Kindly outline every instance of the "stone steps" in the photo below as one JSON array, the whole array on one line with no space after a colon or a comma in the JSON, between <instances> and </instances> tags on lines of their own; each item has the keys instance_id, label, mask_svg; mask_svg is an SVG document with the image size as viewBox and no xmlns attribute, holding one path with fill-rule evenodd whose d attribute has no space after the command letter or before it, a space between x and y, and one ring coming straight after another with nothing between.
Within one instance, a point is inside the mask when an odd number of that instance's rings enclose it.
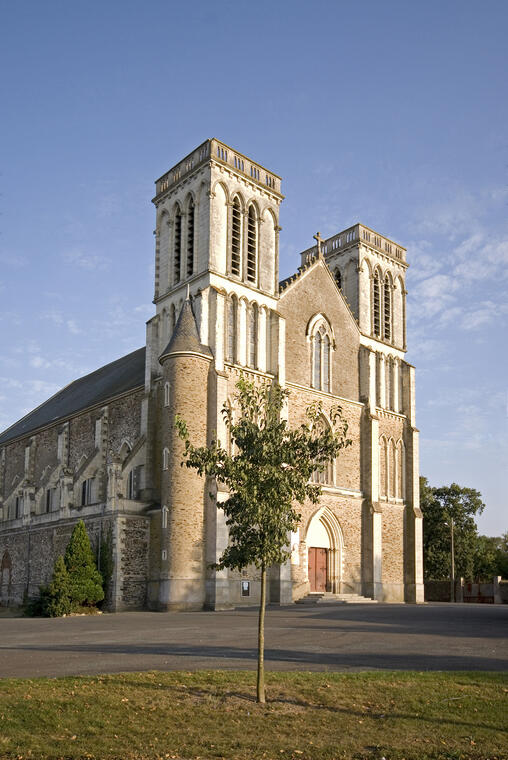
<instances>
[{"instance_id":1,"label":"stone steps","mask_svg":"<svg viewBox=\"0 0 508 760\"><path fill-rule=\"evenodd\" d=\"M377 600L352 593L348 593L334 594L330 592L325 592L321 593L317 592L310 592L309 594L296 601L296 604L310 605L323 604L378 604Z\"/></svg>"}]
</instances>

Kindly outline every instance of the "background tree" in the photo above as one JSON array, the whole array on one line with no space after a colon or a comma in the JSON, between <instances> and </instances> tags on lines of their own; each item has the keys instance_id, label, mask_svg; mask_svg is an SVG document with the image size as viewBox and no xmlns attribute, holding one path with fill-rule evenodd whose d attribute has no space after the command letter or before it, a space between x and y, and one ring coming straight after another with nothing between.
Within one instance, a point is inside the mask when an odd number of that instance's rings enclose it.
<instances>
[{"instance_id":1,"label":"background tree","mask_svg":"<svg viewBox=\"0 0 508 760\"><path fill-rule=\"evenodd\" d=\"M475 560L475 578L486 579L495 576L501 576L506 579L508 578L508 533L500 537L478 536L478 541Z\"/></svg>"},{"instance_id":2,"label":"background tree","mask_svg":"<svg viewBox=\"0 0 508 760\"><path fill-rule=\"evenodd\" d=\"M90 541L83 521L79 520L75 527L65 553L65 565L69 574L70 582L70 599L73 607L81 605L93 605L104 598L102 578L96 567Z\"/></svg>"},{"instance_id":3,"label":"background tree","mask_svg":"<svg viewBox=\"0 0 508 760\"><path fill-rule=\"evenodd\" d=\"M307 499L314 503L318 502L321 487L310 482L313 471L323 472L328 463L337 456L340 450L352 442L346 438L347 425L338 406L329 412L334 429L322 430L315 425L322 412L322 405L316 404L307 409L306 421L294 430L280 416L289 393L275 383L256 384L242 377L236 385L235 405L238 409L238 421L234 421L232 409L226 404L222 410L231 444L231 455L216 439L207 447L195 448L190 441L186 422L177 416L175 423L180 437L185 441L184 464L211 478L215 478L229 489L229 497L219 505L224 511L229 531L229 544L216 565L218 569L228 568L240 570L252 564L261 571L261 594L258 624L257 702L265 703L264 666L264 624L266 593L266 573L269 566L285 562L290 557L289 534L297 529L301 516L294 507L295 503L303 504Z\"/></svg>"},{"instance_id":4,"label":"background tree","mask_svg":"<svg viewBox=\"0 0 508 760\"><path fill-rule=\"evenodd\" d=\"M485 506L479 492L474 489L461 487L453 482L450 486L430 487L426 478L420 477L420 504L423 514L424 573L425 580L439 580L449 578L451 569L450 534L450 517L454 523L455 565L455 576L472 580L475 576L475 571L479 564L479 540L475 518L483 512Z\"/></svg>"}]
</instances>

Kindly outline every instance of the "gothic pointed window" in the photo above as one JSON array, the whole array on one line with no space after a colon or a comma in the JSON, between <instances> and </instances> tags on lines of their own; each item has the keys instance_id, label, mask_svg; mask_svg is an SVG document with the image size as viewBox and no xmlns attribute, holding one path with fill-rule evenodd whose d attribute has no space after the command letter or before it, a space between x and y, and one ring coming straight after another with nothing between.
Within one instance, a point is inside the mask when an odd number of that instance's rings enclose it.
<instances>
[{"instance_id":1,"label":"gothic pointed window","mask_svg":"<svg viewBox=\"0 0 508 760\"><path fill-rule=\"evenodd\" d=\"M241 274L241 260L242 230L242 215L239 198L235 197L232 208L231 219L231 274L238 276Z\"/></svg>"},{"instance_id":2,"label":"gothic pointed window","mask_svg":"<svg viewBox=\"0 0 508 760\"><path fill-rule=\"evenodd\" d=\"M226 306L226 338L225 355L226 361L234 362L236 357L236 299L234 297L227 299Z\"/></svg>"},{"instance_id":3,"label":"gothic pointed window","mask_svg":"<svg viewBox=\"0 0 508 760\"><path fill-rule=\"evenodd\" d=\"M257 221L255 208L251 205L248 210L247 231L247 280L250 282L255 283L257 279Z\"/></svg>"},{"instance_id":4,"label":"gothic pointed window","mask_svg":"<svg viewBox=\"0 0 508 760\"><path fill-rule=\"evenodd\" d=\"M182 217L180 209L177 208L174 219L174 260L173 258L174 266L174 283L178 283L181 278L182 248Z\"/></svg>"},{"instance_id":5,"label":"gothic pointed window","mask_svg":"<svg viewBox=\"0 0 508 760\"><path fill-rule=\"evenodd\" d=\"M376 337L381 337L381 291L379 274L376 270L373 280L373 332Z\"/></svg>"},{"instance_id":6,"label":"gothic pointed window","mask_svg":"<svg viewBox=\"0 0 508 760\"><path fill-rule=\"evenodd\" d=\"M311 337L311 343L312 347L311 358L312 365L311 369L312 385L316 389L330 392L331 384L331 341L327 326L323 321L317 325L315 330Z\"/></svg>"},{"instance_id":7,"label":"gothic pointed window","mask_svg":"<svg viewBox=\"0 0 508 760\"><path fill-rule=\"evenodd\" d=\"M392 357L388 357L385 361L385 408L391 410L393 409L393 381L394 365Z\"/></svg>"},{"instance_id":8,"label":"gothic pointed window","mask_svg":"<svg viewBox=\"0 0 508 760\"><path fill-rule=\"evenodd\" d=\"M313 344L314 351L313 364L314 362L313 371L313 386L319 389L321 385L321 344L322 340L320 331L314 337L314 346Z\"/></svg>"},{"instance_id":9,"label":"gothic pointed window","mask_svg":"<svg viewBox=\"0 0 508 760\"><path fill-rule=\"evenodd\" d=\"M325 466L323 471L315 470L312 475L312 481L324 485L333 485L333 461L328 461ZM314 429L317 435L320 435L326 432L330 429L330 425L325 418L321 416L317 421Z\"/></svg>"},{"instance_id":10,"label":"gothic pointed window","mask_svg":"<svg viewBox=\"0 0 508 760\"><path fill-rule=\"evenodd\" d=\"M257 362L257 304L250 304L248 311L248 366L252 368L256 368Z\"/></svg>"},{"instance_id":11,"label":"gothic pointed window","mask_svg":"<svg viewBox=\"0 0 508 760\"><path fill-rule=\"evenodd\" d=\"M342 287L342 277L341 273L339 269L338 268L335 272L335 280L338 288L341 289Z\"/></svg>"},{"instance_id":12,"label":"gothic pointed window","mask_svg":"<svg viewBox=\"0 0 508 760\"><path fill-rule=\"evenodd\" d=\"M390 341L391 339L391 283L389 278L387 275L384 282L383 314L383 336L385 340Z\"/></svg>"},{"instance_id":13,"label":"gothic pointed window","mask_svg":"<svg viewBox=\"0 0 508 760\"><path fill-rule=\"evenodd\" d=\"M187 211L187 275L188 277L192 275L194 270L194 242L195 232L194 228L195 224L195 208L192 196L189 200Z\"/></svg>"}]
</instances>

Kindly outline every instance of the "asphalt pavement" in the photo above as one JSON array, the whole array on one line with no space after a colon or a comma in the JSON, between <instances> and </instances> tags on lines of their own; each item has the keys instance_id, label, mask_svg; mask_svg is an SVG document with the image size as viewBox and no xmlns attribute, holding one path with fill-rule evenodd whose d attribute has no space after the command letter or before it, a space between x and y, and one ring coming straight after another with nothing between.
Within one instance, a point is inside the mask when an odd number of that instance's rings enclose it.
<instances>
[{"instance_id":1,"label":"asphalt pavement","mask_svg":"<svg viewBox=\"0 0 508 760\"><path fill-rule=\"evenodd\" d=\"M269 606L266 617L265 656L268 670L326 671L395 670L463 670L508 671L508 605L452 604L398 605L363 605ZM0 617L0 677L29 677L108 673L143 670L255 669L257 653L257 610L242 608L230 611L174 613L133 612L57 619Z\"/></svg>"}]
</instances>

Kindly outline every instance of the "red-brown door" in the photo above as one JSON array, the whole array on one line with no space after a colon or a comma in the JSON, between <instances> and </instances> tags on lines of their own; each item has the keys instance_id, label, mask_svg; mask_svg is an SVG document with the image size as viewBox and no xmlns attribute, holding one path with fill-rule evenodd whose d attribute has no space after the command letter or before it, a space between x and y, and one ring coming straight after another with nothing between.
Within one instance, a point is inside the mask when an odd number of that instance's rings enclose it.
<instances>
[{"instance_id":1,"label":"red-brown door","mask_svg":"<svg viewBox=\"0 0 508 760\"><path fill-rule=\"evenodd\" d=\"M327 575L327 550L323 548L310 547L308 551L308 573L311 591L322 592L326 591Z\"/></svg>"}]
</instances>

